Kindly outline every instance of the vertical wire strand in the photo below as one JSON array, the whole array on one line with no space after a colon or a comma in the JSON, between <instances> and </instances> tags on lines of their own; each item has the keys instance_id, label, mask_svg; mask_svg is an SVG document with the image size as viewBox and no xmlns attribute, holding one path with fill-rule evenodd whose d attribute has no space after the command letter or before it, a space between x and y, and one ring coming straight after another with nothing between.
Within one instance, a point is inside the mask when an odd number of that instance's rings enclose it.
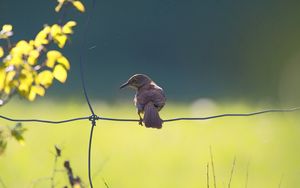
<instances>
[{"instance_id":1,"label":"vertical wire strand","mask_svg":"<svg viewBox=\"0 0 300 188\"><path fill-rule=\"evenodd\" d=\"M96 117L88 96L86 87L84 71L83 60L84 55L83 52L81 52L79 58L81 81L82 86L84 95L89 108L92 114L91 118L90 119L91 123L91 127L89 139L88 148L88 176L90 187L93 188L93 186L91 174L91 162L92 144L92 140L94 128L96 125L96 121L95 117ZM84 51L86 54L87 34L89 27L89 25L91 18L95 5L95 0L92 0L92 6L91 11L89 11L87 19L85 23L85 27L84 34L82 41L82 45L84 49Z\"/></svg>"},{"instance_id":2,"label":"vertical wire strand","mask_svg":"<svg viewBox=\"0 0 300 188\"><path fill-rule=\"evenodd\" d=\"M96 122L94 121L92 121L92 125L91 127L89 140L88 151L88 175L90 186L92 188L93 188L92 178L91 171L91 159L92 145L92 141L94 128L96 124Z\"/></svg>"},{"instance_id":3,"label":"vertical wire strand","mask_svg":"<svg viewBox=\"0 0 300 188\"><path fill-rule=\"evenodd\" d=\"M85 78L83 62L83 57L84 57L83 53L84 52L80 53L79 58L81 81L83 92L87 103L92 114L95 115L94 111L91 104L88 96L86 87ZM95 0L92 0L92 8L89 14L88 15L85 25L84 35L82 41L82 45L84 49L85 54L86 52L87 34L89 25L91 18L92 13L95 5Z\"/></svg>"}]
</instances>

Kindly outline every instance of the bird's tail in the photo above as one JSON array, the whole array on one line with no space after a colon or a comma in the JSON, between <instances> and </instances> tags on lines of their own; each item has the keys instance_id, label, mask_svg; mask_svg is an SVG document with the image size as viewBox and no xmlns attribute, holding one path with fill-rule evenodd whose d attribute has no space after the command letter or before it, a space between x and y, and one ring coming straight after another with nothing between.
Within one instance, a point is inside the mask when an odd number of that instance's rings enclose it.
<instances>
[{"instance_id":1,"label":"bird's tail","mask_svg":"<svg viewBox=\"0 0 300 188\"><path fill-rule=\"evenodd\" d=\"M163 122L159 115L158 111L152 102L150 102L146 104L144 108L144 116L143 121L146 127L156 128L158 129L162 128L162 124Z\"/></svg>"}]
</instances>

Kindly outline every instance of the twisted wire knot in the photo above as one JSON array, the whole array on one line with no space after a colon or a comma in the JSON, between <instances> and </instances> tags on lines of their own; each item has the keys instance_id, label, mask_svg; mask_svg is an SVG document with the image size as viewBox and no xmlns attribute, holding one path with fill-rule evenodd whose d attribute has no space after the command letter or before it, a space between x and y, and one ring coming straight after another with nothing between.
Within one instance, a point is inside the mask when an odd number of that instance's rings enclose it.
<instances>
[{"instance_id":1,"label":"twisted wire knot","mask_svg":"<svg viewBox=\"0 0 300 188\"><path fill-rule=\"evenodd\" d=\"M97 115L93 114L90 116L89 117L89 121L91 121L93 125L96 125L96 120L100 119L99 118Z\"/></svg>"}]
</instances>

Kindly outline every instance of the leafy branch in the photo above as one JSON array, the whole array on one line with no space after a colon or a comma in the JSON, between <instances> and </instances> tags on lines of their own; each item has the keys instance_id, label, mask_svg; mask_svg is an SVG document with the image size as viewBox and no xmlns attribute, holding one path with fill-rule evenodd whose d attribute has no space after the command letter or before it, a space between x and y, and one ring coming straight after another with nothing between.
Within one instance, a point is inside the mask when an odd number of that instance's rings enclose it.
<instances>
[{"instance_id":1,"label":"leafy branch","mask_svg":"<svg viewBox=\"0 0 300 188\"><path fill-rule=\"evenodd\" d=\"M12 42L11 38L14 34L12 25L8 24L3 25L0 34L0 42L4 41L4 45L0 45L0 105L6 104L16 93L30 101L34 101L37 96L44 96L47 89L53 84L53 80L55 79L62 83L65 83L70 65L69 61L60 50L64 48L66 43L70 38L73 33L73 29L77 23L72 20L62 23L56 23L52 25L44 25L43 29L37 33L34 39L28 41L24 40L20 40L15 43ZM60 12L63 7L69 8L71 5L81 12L85 11L84 5L79 0L58 0L58 4L55 9L56 12ZM57 48L50 48L54 46Z\"/></svg>"}]
</instances>

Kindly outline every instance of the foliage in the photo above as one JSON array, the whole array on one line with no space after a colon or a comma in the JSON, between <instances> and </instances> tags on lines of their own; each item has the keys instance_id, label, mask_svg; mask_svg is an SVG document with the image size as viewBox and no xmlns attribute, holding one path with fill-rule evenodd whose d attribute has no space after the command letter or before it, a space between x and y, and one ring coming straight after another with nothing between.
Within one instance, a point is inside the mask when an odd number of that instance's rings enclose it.
<instances>
[{"instance_id":1,"label":"foliage","mask_svg":"<svg viewBox=\"0 0 300 188\"><path fill-rule=\"evenodd\" d=\"M75 177L71 166L70 163L70 161L66 160L65 160L63 164L65 171L62 172L65 172L67 174L70 186L73 188L82 188L84 187L80 177L78 176ZM62 151L59 146L55 146L55 154L54 167L52 175L50 178L51 182L51 187L56 187L55 184L56 184L55 180L55 176L57 172L59 172L60 171L56 168L57 164L59 158L61 158L62 154L61 155ZM66 188L69 186L64 186L64 188Z\"/></svg>"},{"instance_id":2,"label":"foliage","mask_svg":"<svg viewBox=\"0 0 300 188\"><path fill-rule=\"evenodd\" d=\"M64 160L62 163L62 150L59 146L55 145L54 162L51 176L43 177L33 180L30 187L41 187L38 185L45 184L42 187L52 187L50 188L60 187L69 188L68 184L72 188L85 188L84 183L79 176L75 176L69 160ZM60 174L64 175L64 179L60 179ZM63 182L60 181L62 180ZM50 182L50 186L49 185Z\"/></svg>"},{"instance_id":3,"label":"foliage","mask_svg":"<svg viewBox=\"0 0 300 188\"><path fill-rule=\"evenodd\" d=\"M64 23L56 23L52 25L45 25L42 30L38 32L34 39L28 41L24 40L17 41L14 45L11 41L13 34L13 26L9 24L3 25L0 34L0 40L7 43L4 45L0 46L0 105L4 105L13 95L17 93L23 97L30 101L34 101L37 96L44 96L47 88L48 88L53 84L53 80L55 79L62 83L66 82L68 71L70 68L69 60L64 56L60 50L64 48L67 41L73 33L73 29L76 25L76 22L71 20ZM85 11L84 5L80 1L74 0L58 0L58 4L55 9L56 12L61 12L65 10L64 7L66 8L71 7L68 5L73 5L78 11L83 12ZM54 43L59 49L50 49L53 45Z\"/></svg>"},{"instance_id":4,"label":"foliage","mask_svg":"<svg viewBox=\"0 0 300 188\"><path fill-rule=\"evenodd\" d=\"M24 144L24 139L23 134L27 129L23 127L21 123L17 123L16 125L12 126L0 126L0 156L4 152L7 146L7 142L9 138L13 138L17 140L20 144Z\"/></svg>"}]
</instances>

